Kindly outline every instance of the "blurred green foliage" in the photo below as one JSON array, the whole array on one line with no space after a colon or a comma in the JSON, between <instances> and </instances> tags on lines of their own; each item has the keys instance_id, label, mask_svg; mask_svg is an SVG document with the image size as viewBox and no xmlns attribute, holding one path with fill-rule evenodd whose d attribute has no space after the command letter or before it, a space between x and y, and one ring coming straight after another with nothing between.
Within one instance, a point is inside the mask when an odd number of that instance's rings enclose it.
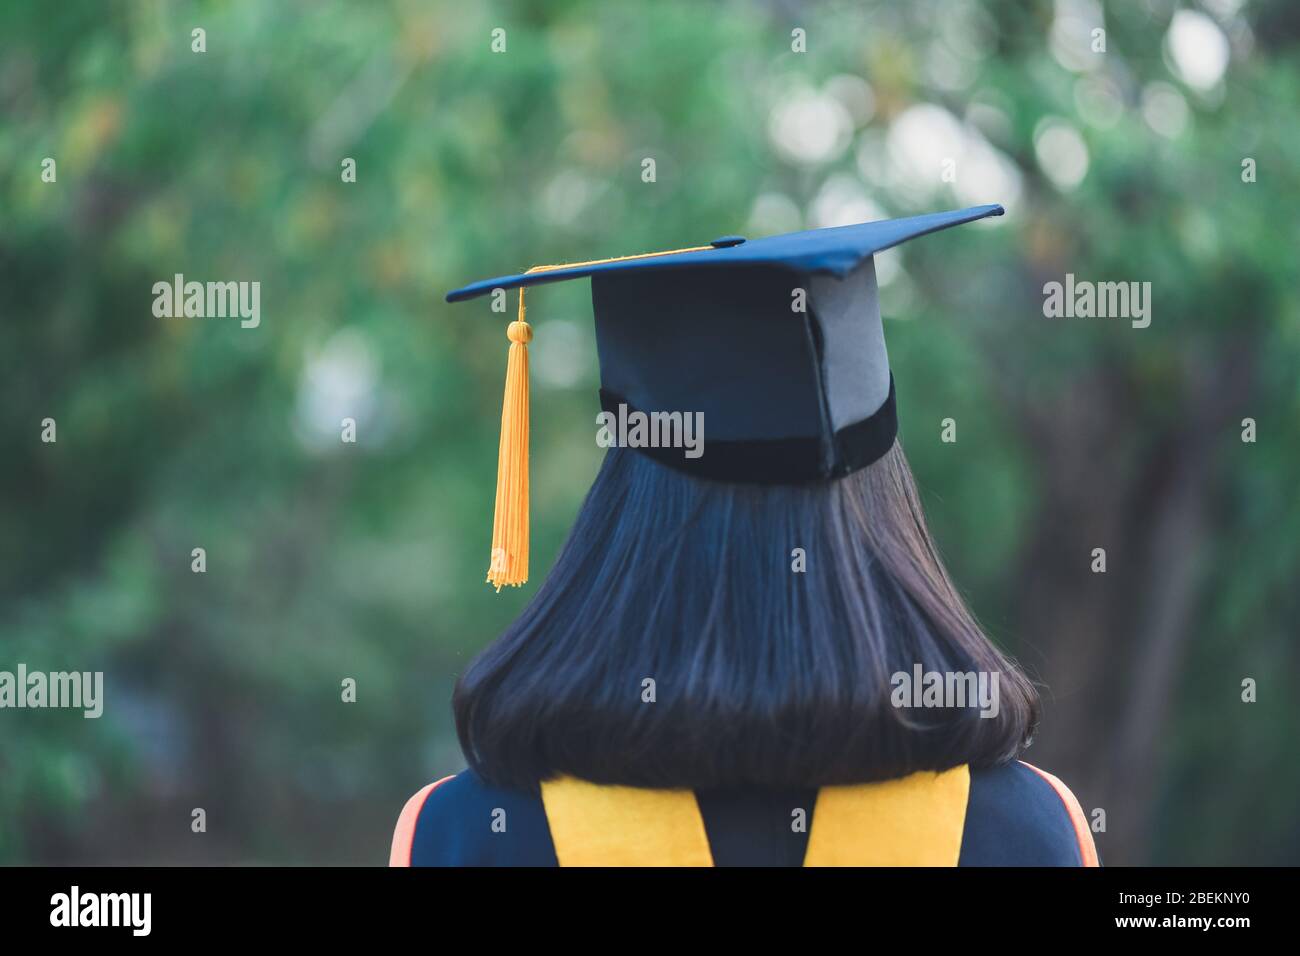
<instances>
[{"instance_id":1,"label":"blurred green foliage","mask_svg":"<svg viewBox=\"0 0 1300 956\"><path fill-rule=\"evenodd\" d=\"M104 670L108 702L100 721L55 711L0 711L0 862L381 862L402 800L427 780L462 767L448 708L455 673L517 613L543 578L600 460L593 439L597 376L585 283L534 295L533 581L498 596L485 586L505 335L487 299L449 308L441 295L466 281L548 263L698 244L714 238L1005 201L1009 215L895 251L883 296L906 445L949 565L992 635L1048 683L1041 760L1109 818L1100 852L1112 862L1279 862L1300 859L1296 583L1300 578L1298 300L1300 16L1283 2L1209 3L1192 26L1215 25L1231 54L1220 81L1197 84L1171 35L1177 2L692 3L403 3L5 3L0 23L0 668ZM1043 319L1041 286L1065 275L1153 283L1153 323ZM153 317L151 287L179 272L188 279L261 281L262 323ZM1078 46L1098 22L1107 30L1104 54ZM1206 34L1191 32L1191 66L1204 65ZM358 443L337 440L343 416L358 419ZM1087 572L1096 546L1108 548L1108 574ZM1259 703L1240 702L1242 678L1259 680ZM1240 418L1256 418L1260 440L1242 444ZM958 420L958 443L938 441L944 417ZM207 810L208 833L190 833L193 807ZM357 680L357 703L340 702L340 681ZM207 549L207 573L190 572L194 547ZM39 441L45 417L57 420L57 444ZM1242 182L1243 157L1258 162L1258 182ZM41 181L43 158L57 160L57 183ZM191 52L193 28L206 29L206 53ZM356 159L357 182L341 181L343 158ZM806 30L807 53L791 51L793 29ZM939 175L955 148L956 182Z\"/></svg>"}]
</instances>

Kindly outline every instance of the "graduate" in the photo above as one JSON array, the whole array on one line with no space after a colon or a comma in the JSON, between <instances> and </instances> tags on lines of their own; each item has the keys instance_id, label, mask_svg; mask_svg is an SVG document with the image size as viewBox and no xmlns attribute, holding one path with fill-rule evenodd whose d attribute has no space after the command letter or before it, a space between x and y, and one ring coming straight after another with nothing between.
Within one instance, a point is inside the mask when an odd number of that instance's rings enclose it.
<instances>
[{"instance_id":1,"label":"graduate","mask_svg":"<svg viewBox=\"0 0 1300 956\"><path fill-rule=\"evenodd\" d=\"M981 631L939 560L898 435L898 415L880 314L873 255L913 238L1004 212L998 205L758 239L723 237L707 246L557 266L475 283L447 295L455 303L499 289L519 288L519 317L510 326L489 584L499 589L528 579L528 419L526 287L590 277L601 374L601 443L610 447L554 567L518 619L474 660L457 683L452 706L468 769L425 786L408 801L397 823L389 861L396 866L886 866L1099 865L1087 820L1076 798L1057 778L1020 760L1038 721L1039 701L1032 683Z\"/></svg>"}]
</instances>

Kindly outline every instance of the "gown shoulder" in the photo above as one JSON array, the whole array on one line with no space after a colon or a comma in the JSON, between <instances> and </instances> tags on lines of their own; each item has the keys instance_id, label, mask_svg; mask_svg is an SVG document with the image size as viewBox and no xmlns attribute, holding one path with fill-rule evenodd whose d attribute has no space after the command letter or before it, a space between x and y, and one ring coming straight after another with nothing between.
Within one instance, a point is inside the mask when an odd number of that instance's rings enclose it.
<instances>
[{"instance_id":1,"label":"gown shoulder","mask_svg":"<svg viewBox=\"0 0 1300 956\"><path fill-rule=\"evenodd\" d=\"M1012 761L1004 765L972 772L959 866L1098 866L1099 862L1087 818L1074 794L1057 778L1023 761Z\"/></svg>"},{"instance_id":2,"label":"gown shoulder","mask_svg":"<svg viewBox=\"0 0 1300 956\"><path fill-rule=\"evenodd\" d=\"M557 866L557 862L540 796L493 786L469 769L425 786L406 802L395 829L389 865L395 866Z\"/></svg>"}]
</instances>

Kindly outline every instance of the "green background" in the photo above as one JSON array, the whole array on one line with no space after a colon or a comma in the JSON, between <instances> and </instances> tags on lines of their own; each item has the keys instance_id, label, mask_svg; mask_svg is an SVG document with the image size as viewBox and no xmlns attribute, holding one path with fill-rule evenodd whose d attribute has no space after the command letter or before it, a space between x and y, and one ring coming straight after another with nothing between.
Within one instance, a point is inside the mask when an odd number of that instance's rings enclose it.
<instances>
[{"instance_id":1,"label":"green background","mask_svg":"<svg viewBox=\"0 0 1300 956\"><path fill-rule=\"evenodd\" d=\"M497 596L485 585L506 335L487 298L449 307L441 296L467 281L533 266L992 202L1006 203L1008 216L917 241L882 258L882 297L905 444L948 565L991 635L1044 684L1045 720L1028 758L1060 775L1107 824L1096 840L1107 863L1269 863L1300 861L1300 710L1299 299L1300 11L1284 2L1138 2L682 3L5 3L0 14L0 669L105 671L106 713L0 710L0 862L382 862L403 800L428 780L462 768L448 705L454 677L536 592L599 463L595 357L586 282L533 294L533 581ZM1043 284L1069 273L1086 280L1151 282L1153 321L1043 318ZM154 318L152 283L186 279L260 281L262 320ZM341 418L357 418L357 444L339 442ZM207 573L190 572L192 548L207 549ZM193 808L207 811L207 833L190 832ZM191 52L192 28L205 28L207 53ZM942 419L956 420L957 442L939 441ZM356 159L357 182L341 182L342 158ZM40 441L44 418L57 420L57 443ZM1258 681L1258 702L1242 703L1243 679ZM1106 548L1107 573L1089 571L1096 547ZM340 701L344 678L357 680L357 702ZM57 160L57 182L41 181L43 158ZM1240 440L1245 417L1257 421L1258 441Z\"/></svg>"}]
</instances>

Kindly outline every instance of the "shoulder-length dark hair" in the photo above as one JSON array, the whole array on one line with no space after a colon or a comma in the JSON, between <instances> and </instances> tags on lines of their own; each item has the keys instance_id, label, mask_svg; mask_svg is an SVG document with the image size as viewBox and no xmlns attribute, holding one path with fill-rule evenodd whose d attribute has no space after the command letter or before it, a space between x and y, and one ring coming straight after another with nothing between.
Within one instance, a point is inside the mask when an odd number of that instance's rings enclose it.
<instances>
[{"instance_id":1,"label":"shoulder-length dark hair","mask_svg":"<svg viewBox=\"0 0 1300 956\"><path fill-rule=\"evenodd\" d=\"M1038 718L1039 699L1030 681L986 639L950 581L928 533L910 469L897 443L880 461L839 481L793 486L750 486L698 480L625 449L611 448L553 570L519 618L475 659L455 687L454 710L461 746L472 769L494 784L527 789L559 773L599 782L651 787L815 787L898 777L918 770L993 765L1014 758L1026 745ZM892 674L924 672L998 674L999 708L995 717L980 717L977 706L906 710L891 705ZM806 570L794 570L802 552Z\"/></svg>"}]
</instances>

